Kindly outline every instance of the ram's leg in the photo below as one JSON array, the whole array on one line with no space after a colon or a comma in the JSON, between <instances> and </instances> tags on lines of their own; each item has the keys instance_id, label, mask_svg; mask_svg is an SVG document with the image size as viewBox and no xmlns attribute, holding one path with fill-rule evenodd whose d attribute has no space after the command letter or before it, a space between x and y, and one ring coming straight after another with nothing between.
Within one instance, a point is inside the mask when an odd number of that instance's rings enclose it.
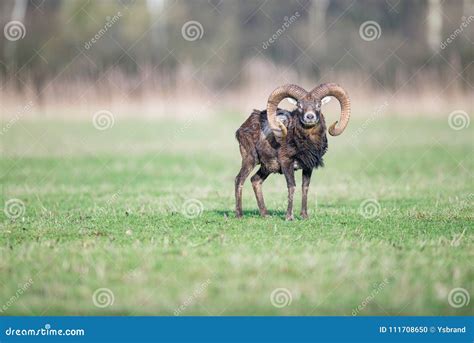
<instances>
[{"instance_id":1,"label":"ram's leg","mask_svg":"<svg viewBox=\"0 0 474 343\"><path fill-rule=\"evenodd\" d=\"M242 191L243 185L246 179L249 175L255 166L255 160L251 155L247 154L245 150L241 147L241 153L243 158L242 161L242 165L240 170L235 179L235 187L236 209L236 215L238 218L242 217Z\"/></svg>"},{"instance_id":2,"label":"ram's leg","mask_svg":"<svg viewBox=\"0 0 474 343\"><path fill-rule=\"evenodd\" d=\"M262 184L268 176L270 172L266 171L262 166L257 172L257 173L252 176L251 181L253 189L255 193L256 198L259 209L260 215L265 218L268 214L264 201L262 189Z\"/></svg>"},{"instance_id":3,"label":"ram's leg","mask_svg":"<svg viewBox=\"0 0 474 343\"><path fill-rule=\"evenodd\" d=\"M293 202L295 187L296 186L294 174L294 166L292 161L291 163L287 163L282 169L282 171L285 176L287 184L288 190L288 205L286 215L286 220L290 221L294 219L293 212Z\"/></svg>"},{"instance_id":4,"label":"ram's leg","mask_svg":"<svg viewBox=\"0 0 474 343\"><path fill-rule=\"evenodd\" d=\"M312 173L312 170L303 170L302 175L302 201L301 216L305 219L309 218L308 217L307 208L307 199L308 191Z\"/></svg>"}]
</instances>

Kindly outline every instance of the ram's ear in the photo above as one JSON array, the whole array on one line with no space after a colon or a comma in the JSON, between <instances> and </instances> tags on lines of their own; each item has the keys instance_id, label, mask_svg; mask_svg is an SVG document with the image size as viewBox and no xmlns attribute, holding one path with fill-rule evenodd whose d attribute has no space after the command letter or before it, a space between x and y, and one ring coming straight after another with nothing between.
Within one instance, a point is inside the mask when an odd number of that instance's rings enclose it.
<instances>
[{"instance_id":1,"label":"ram's ear","mask_svg":"<svg viewBox=\"0 0 474 343\"><path fill-rule=\"evenodd\" d=\"M327 96L325 97L321 100L321 104L323 105L331 101L332 99L332 97L331 96Z\"/></svg>"},{"instance_id":2,"label":"ram's ear","mask_svg":"<svg viewBox=\"0 0 474 343\"><path fill-rule=\"evenodd\" d=\"M289 97L285 99L291 104L296 106L297 104L297 100L293 98L292 98Z\"/></svg>"}]
</instances>

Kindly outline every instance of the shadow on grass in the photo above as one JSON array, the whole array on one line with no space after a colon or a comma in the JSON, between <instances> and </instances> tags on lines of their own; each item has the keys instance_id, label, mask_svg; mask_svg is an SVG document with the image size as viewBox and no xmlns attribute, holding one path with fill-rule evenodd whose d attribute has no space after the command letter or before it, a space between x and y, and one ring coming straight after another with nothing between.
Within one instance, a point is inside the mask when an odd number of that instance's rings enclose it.
<instances>
[{"instance_id":1,"label":"shadow on grass","mask_svg":"<svg viewBox=\"0 0 474 343\"><path fill-rule=\"evenodd\" d=\"M204 211L204 213L208 213L212 215L222 216L226 216L230 218L236 218L235 213L235 211L231 210L210 210L208 211ZM243 217L256 218L261 218L260 214L258 210L243 210ZM286 213L287 212L280 210L268 210L268 215L272 217L283 217L283 219Z\"/></svg>"}]
</instances>

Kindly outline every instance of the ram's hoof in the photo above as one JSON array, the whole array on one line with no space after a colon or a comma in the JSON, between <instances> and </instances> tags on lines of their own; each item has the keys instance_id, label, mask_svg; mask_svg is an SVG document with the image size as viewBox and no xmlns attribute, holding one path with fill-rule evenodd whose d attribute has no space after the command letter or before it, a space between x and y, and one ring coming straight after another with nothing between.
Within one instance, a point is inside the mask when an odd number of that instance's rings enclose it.
<instances>
[{"instance_id":1,"label":"ram's hoof","mask_svg":"<svg viewBox=\"0 0 474 343\"><path fill-rule=\"evenodd\" d=\"M292 213L291 215L287 215L286 217L286 221L293 221L294 219L294 217Z\"/></svg>"}]
</instances>

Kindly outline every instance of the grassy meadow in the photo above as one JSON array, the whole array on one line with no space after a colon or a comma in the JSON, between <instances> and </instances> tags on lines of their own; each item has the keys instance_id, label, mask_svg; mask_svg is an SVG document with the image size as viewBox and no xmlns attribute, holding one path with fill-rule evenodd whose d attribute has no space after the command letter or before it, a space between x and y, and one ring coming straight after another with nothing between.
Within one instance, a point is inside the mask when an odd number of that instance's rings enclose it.
<instances>
[{"instance_id":1,"label":"grassy meadow","mask_svg":"<svg viewBox=\"0 0 474 343\"><path fill-rule=\"evenodd\" d=\"M295 222L285 222L286 186L282 175L271 175L263 187L270 218L260 219L249 179L244 188L244 219L236 220L234 214L233 180L240 167L240 154L233 134L244 118L232 112L190 121L116 119L113 127L98 131L90 121L67 121L56 119L23 119L15 123L1 137L1 203L6 207L0 214L0 315L473 315L473 301L461 307L452 306L448 300L451 289L462 288L474 295L474 178L474 125L457 131L449 127L447 118L409 118L396 115L369 120L355 116L342 136L330 137L325 169L315 171L310 188L309 204L310 220L302 220L299 215L301 190L296 191ZM16 214L8 215L7 204L12 198L20 201Z\"/></svg>"}]
</instances>

